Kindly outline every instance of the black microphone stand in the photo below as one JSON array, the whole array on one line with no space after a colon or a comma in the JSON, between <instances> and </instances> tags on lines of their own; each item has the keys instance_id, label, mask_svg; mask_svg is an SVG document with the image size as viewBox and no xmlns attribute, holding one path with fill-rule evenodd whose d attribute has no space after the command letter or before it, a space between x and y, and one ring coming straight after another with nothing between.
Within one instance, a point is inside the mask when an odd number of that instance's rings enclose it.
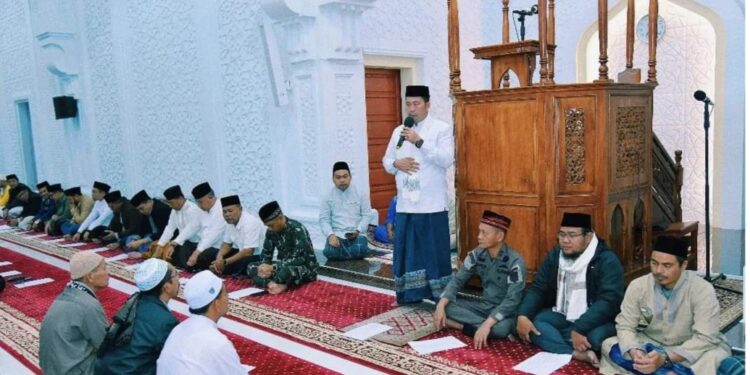
<instances>
[{"instance_id":1,"label":"black microphone stand","mask_svg":"<svg viewBox=\"0 0 750 375\"><path fill-rule=\"evenodd\" d=\"M705 230L706 249L705 251L706 263L706 269L705 280L713 284L716 281L726 279L726 276L721 272L716 278L712 278L711 273L711 260L710 237L711 233L710 218L710 199L709 176L709 140L710 114L709 107L710 103L707 99L704 103L704 123L705 143L704 147L705 151Z\"/></svg>"}]
</instances>

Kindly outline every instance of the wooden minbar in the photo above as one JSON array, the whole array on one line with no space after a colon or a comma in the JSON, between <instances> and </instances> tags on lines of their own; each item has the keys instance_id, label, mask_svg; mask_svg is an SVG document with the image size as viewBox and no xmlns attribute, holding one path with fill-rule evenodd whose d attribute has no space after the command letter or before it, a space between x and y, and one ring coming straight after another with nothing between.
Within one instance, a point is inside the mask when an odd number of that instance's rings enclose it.
<instances>
[{"instance_id":1,"label":"wooden minbar","mask_svg":"<svg viewBox=\"0 0 750 375\"><path fill-rule=\"evenodd\" d=\"M462 259L476 245L477 229L483 210L490 209L509 216L513 222L506 241L524 256L531 278L549 250L556 244L560 221L564 212L580 212L592 215L595 233L614 248L623 262L628 280L647 272L652 240L652 130L653 92L656 85L656 37L650 38L648 81L642 83L632 80L637 74L627 74L630 83L615 82L609 78L607 62L607 1L599 0L599 76L593 83L555 84L554 78L554 25L554 1L539 0L539 41L509 42L507 32L509 0L503 0L503 44L472 49L476 58L492 59L492 90L466 91L461 88L458 56L450 55L451 89L454 100L454 119L457 148L456 180L459 250ZM458 53L458 20L456 0L449 0L449 53ZM656 0L651 0L649 31L656 36ZM506 76L511 65L518 76L520 87L509 87ZM539 82L531 82L537 55L540 66ZM633 73L631 60L625 71ZM634 33L631 25L626 32ZM627 41L633 43L632 34Z\"/></svg>"}]
</instances>

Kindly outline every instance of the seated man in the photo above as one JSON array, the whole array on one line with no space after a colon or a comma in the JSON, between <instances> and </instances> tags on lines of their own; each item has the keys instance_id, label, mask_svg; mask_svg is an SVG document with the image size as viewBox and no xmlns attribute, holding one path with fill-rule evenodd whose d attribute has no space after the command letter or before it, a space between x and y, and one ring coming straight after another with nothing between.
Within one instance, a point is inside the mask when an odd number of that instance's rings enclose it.
<instances>
[{"instance_id":1,"label":"seated man","mask_svg":"<svg viewBox=\"0 0 750 375\"><path fill-rule=\"evenodd\" d=\"M197 264L204 264L209 263L211 270L218 274L226 274L233 275L244 273L250 262L259 260L259 257L254 255L256 250L261 247L266 228L259 219L249 212L244 211L237 194L221 198L221 203L223 207L223 217L226 223L226 228L224 232L223 242L220 249L210 248L201 254Z\"/></svg>"},{"instance_id":2,"label":"seated man","mask_svg":"<svg viewBox=\"0 0 750 375\"><path fill-rule=\"evenodd\" d=\"M192 193L196 201L198 206L203 212L201 223L200 236L200 240L195 249L186 261L186 267L196 270L206 270L215 258L216 252L222 244L226 223L222 214L222 206L208 182L203 182L193 188ZM200 255L208 249L213 249L213 256L204 257L204 262L198 262Z\"/></svg>"},{"instance_id":3,"label":"seated man","mask_svg":"<svg viewBox=\"0 0 750 375\"><path fill-rule=\"evenodd\" d=\"M572 354L575 359L597 365L598 361L596 353L605 339L616 334L614 323L624 292L624 270L616 254L592 232L590 215L577 213L564 213L558 237L558 245L549 252L540 266L518 309L517 334L525 341L534 343L545 351L560 354Z\"/></svg>"},{"instance_id":4,"label":"seated man","mask_svg":"<svg viewBox=\"0 0 750 375\"><path fill-rule=\"evenodd\" d=\"M366 235L371 216L371 209L368 199L359 194L356 188L351 185L351 175L347 162L339 161L333 165L333 180L335 187L330 190L322 202L319 218L321 229L327 240L323 253L329 260L363 259L368 251L368 243Z\"/></svg>"},{"instance_id":5,"label":"seated man","mask_svg":"<svg viewBox=\"0 0 750 375\"><path fill-rule=\"evenodd\" d=\"M155 250L158 245L157 241L161 236L168 223L171 211L171 208L165 203L160 200L151 198L145 190L141 190L132 197L131 202L136 208L140 214L146 218L147 224L147 232L144 236L132 235L126 238L124 243L126 251L131 251L130 255L135 258L138 257L149 257Z\"/></svg>"},{"instance_id":6,"label":"seated man","mask_svg":"<svg viewBox=\"0 0 750 375\"><path fill-rule=\"evenodd\" d=\"M257 266L253 265L248 267L247 272L257 286L263 288L267 287L270 294L278 294L288 289L289 286L300 285L313 281L317 278L317 269L318 265L308 231L302 224L295 220L287 218L276 201L271 201L259 209L259 217L268 228L261 254L261 264ZM273 262L275 251L277 261Z\"/></svg>"},{"instance_id":7,"label":"seated man","mask_svg":"<svg viewBox=\"0 0 750 375\"><path fill-rule=\"evenodd\" d=\"M376 241L383 243L392 243L395 233L396 205L397 207L397 196L394 196L390 202L389 205L386 218L384 224L378 225L375 229L373 234Z\"/></svg>"},{"instance_id":8,"label":"seated man","mask_svg":"<svg viewBox=\"0 0 750 375\"><path fill-rule=\"evenodd\" d=\"M187 260L196 248L197 244L200 239L199 234L201 227L203 212L194 203L187 200L184 196L179 185L175 185L165 190L164 195L167 200L168 205L172 208L167 225L158 241L158 246L153 253L153 257L160 258L173 262L177 267L185 268ZM175 231L179 231L175 238Z\"/></svg>"},{"instance_id":9,"label":"seated man","mask_svg":"<svg viewBox=\"0 0 750 375\"><path fill-rule=\"evenodd\" d=\"M18 218L22 211L23 211L22 204L17 198L18 192L25 190L30 190L30 188L24 184L19 182L18 177L14 174L6 175L6 182L9 192L8 202L3 209L1 217L5 219Z\"/></svg>"},{"instance_id":10,"label":"seated man","mask_svg":"<svg viewBox=\"0 0 750 375\"><path fill-rule=\"evenodd\" d=\"M76 234L72 238L73 241L90 241L97 240L98 243L108 227L112 219L113 215L112 211L107 204L103 197L110 191L110 186L104 183L95 181L92 190L92 198L95 202L92 210L78 229Z\"/></svg>"},{"instance_id":11,"label":"seated man","mask_svg":"<svg viewBox=\"0 0 750 375\"><path fill-rule=\"evenodd\" d=\"M47 222L45 223L44 230L48 235L60 235L58 223L66 220L70 220L72 216L68 199L63 190L61 184L52 184L49 188L49 192L55 204L56 208L55 212Z\"/></svg>"},{"instance_id":12,"label":"seated man","mask_svg":"<svg viewBox=\"0 0 750 375\"><path fill-rule=\"evenodd\" d=\"M168 307L169 301L177 296L180 288L179 279L179 274L173 266L162 260L156 259L148 259L139 265L134 274L134 281L139 290L135 318L132 323L132 335L127 343L109 348L104 355L99 358L96 365L96 374L156 374L157 360L169 335L178 322Z\"/></svg>"},{"instance_id":13,"label":"seated man","mask_svg":"<svg viewBox=\"0 0 750 375\"><path fill-rule=\"evenodd\" d=\"M94 203L90 196L82 194L80 187L75 187L65 190L65 194L68 198L68 202L70 209L71 215L70 219L58 221L56 231L64 235L68 238L72 237L78 230L81 225L92 211Z\"/></svg>"},{"instance_id":14,"label":"seated man","mask_svg":"<svg viewBox=\"0 0 750 375\"><path fill-rule=\"evenodd\" d=\"M462 329L465 334L474 338L474 348L480 349L486 346L488 338L505 338L514 331L516 309L522 298L526 276L526 266L522 257L505 243L504 239L511 223L510 219L491 211L485 211L479 226L478 247L467 254L463 263L442 294L434 314L434 322L436 329L440 330L446 326L457 329ZM483 291L482 300L456 300L456 294L474 274L481 279Z\"/></svg>"},{"instance_id":15,"label":"seated man","mask_svg":"<svg viewBox=\"0 0 750 375\"><path fill-rule=\"evenodd\" d=\"M42 199L39 194L33 192L28 189L20 191L15 199L21 203L22 210L19 216L9 221L8 225L13 226L17 226L22 229L29 229L34 217L40 210Z\"/></svg>"},{"instance_id":16,"label":"seated man","mask_svg":"<svg viewBox=\"0 0 750 375\"><path fill-rule=\"evenodd\" d=\"M109 244L110 249L119 247L125 243L125 239L132 235L145 236L148 231L148 224L146 218L138 212L138 211L130 202L127 198L122 197L120 191L114 191L105 195L104 199L113 213L113 218L108 228L103 234L101 238L103 243Z\"/></svg>"},{"instance_id":17,"label":"seated man","mask_svg":"<svg viewBox=\"0 0 750 375\"><path fill-rule=\"evenodd\" d=\"M720 308L713 286L687 269L688 246L681 239L672 237L658 237L651 254L651 274L642 276L630 282L621 306L621 311L616 319L617 336L608 338L603 344L601 374L624 374L637 373L650 374L656 372L686 374L715 374L722 360L731 355L731 348L719 330Z\"/></svg>"},{"instance_id":18,"label":"seated man","mask_svg":"<svg viewBox=\"0 0 750 375\"><path fill-rule=\"evenodd\" d=\"M50 190L50 185L46 180L41 183L37 184L38 193L42 199L40 208L36 215L34 215L28 229L36 230L39 231L43 229L47 221L49 221L56 211L56 202L52 197Z\"/></svg>"},{"instance_id":19,"label":"seated man","mask_svg":"<svg viewBox=\"0 0 750 375\"><path fill-rule=\"evenodd\" d=\"M5 206L9 203L10 197L10 188L7 183L7 181L4 177L0 177L0 210L4 209Z\"/></svg>"},{"instance_id":20,"label":"seated man","mask_svg":"<svg viewBox=\"0 0 750 375\"><path fill-rule=\"evenodd\" d=\"M189 318L183 321L173 329L166 341L157 362L157 374L164 375L204 374L238 375L247 375L248 370L242 366L238 353L232 343L217 327L217 323L228 311L228 293L222 279L218 277L209 271L203 271L191 277L184 287L184 295L191 314Z\"/></svg>"},{"instance_id":21,"label":"seated man","mask_svg":"<svg viewBox=\"0 0 750 375\"><path fill-rule=\"evenodd\" d=\"M70 270L71 280L55 300L44 317L39 333L39 364L43 373L48 375L65 374L94 374L97 350L105 337L108 324L108 319L95 293L108 286L109 275L105 259L99 254L88 251L81 251L73 254L70 260Z\"/></svg>"}]
</instances>

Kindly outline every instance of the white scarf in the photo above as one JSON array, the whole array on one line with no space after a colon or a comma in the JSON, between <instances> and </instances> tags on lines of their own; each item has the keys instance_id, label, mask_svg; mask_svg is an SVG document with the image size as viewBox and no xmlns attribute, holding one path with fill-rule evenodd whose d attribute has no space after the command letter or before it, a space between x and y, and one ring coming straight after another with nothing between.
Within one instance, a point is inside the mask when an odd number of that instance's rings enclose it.
<instances>
[{"instance_id":1,"label":"white scarf","mask_svg":"<svg viewBox=\"0 0 750 375\"><path fill-rule=\"evenodd\" d=\"M553 311L566 315L567 320L573 322L579 318L587 309L587 300L586 273L588 265L595 254L596 249L598 245L598 239L594 233L592 239L583 253L576 260L563 257L562 249L560 253L557 280L557 287L556 304Z\"/></svg>"}]
</instances>

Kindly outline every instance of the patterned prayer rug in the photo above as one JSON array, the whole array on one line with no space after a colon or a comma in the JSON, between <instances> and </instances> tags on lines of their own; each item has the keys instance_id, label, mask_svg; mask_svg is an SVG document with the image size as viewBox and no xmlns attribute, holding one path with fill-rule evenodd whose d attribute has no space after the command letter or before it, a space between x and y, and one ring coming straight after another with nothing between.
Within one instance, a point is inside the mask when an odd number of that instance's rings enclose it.
<instances>
[{"instance_id":1,"label":"patterned prayer rug","mask_svg":"<svg viewBox=\"0 0 750 375\"><path fill-rule=\"evenodd\" d=\"M380 334L373 337L373 339L389 344L400 346L406 345L410 341L415 341L430 334L435 332L433 321L433 315L434 305L424 303L419 305L402 306L360 322L343 328L344 332L372 323L379 323L393 327L388 331Z\"/></svg>"},{"instance_id":2,"label":"patterned prayer rug","mask_svg":"<svg viewBox=\"0 0 750 375\"><path fill-rule=\"evenodd\" d=\"M35 278L50 277L56 280L52 283L20 289L10 285L0 294L0 346L33 371L41 374L38 364L39 346L39 330L44 316L54 300L68 282L70 276L66 271L6 249L0 248L0 261L9 261L14 263L1 269L12 268ZM229 332L222 330L234 345L243 363L255 366L253 373L318 374L334 374L335 372ZM110 319L127 298L127 294L111 288L105 288L97 293L107 315ZM184 315L174 312L172 313L181 321L188 318Z\"/></svg>"}]
</instances>

